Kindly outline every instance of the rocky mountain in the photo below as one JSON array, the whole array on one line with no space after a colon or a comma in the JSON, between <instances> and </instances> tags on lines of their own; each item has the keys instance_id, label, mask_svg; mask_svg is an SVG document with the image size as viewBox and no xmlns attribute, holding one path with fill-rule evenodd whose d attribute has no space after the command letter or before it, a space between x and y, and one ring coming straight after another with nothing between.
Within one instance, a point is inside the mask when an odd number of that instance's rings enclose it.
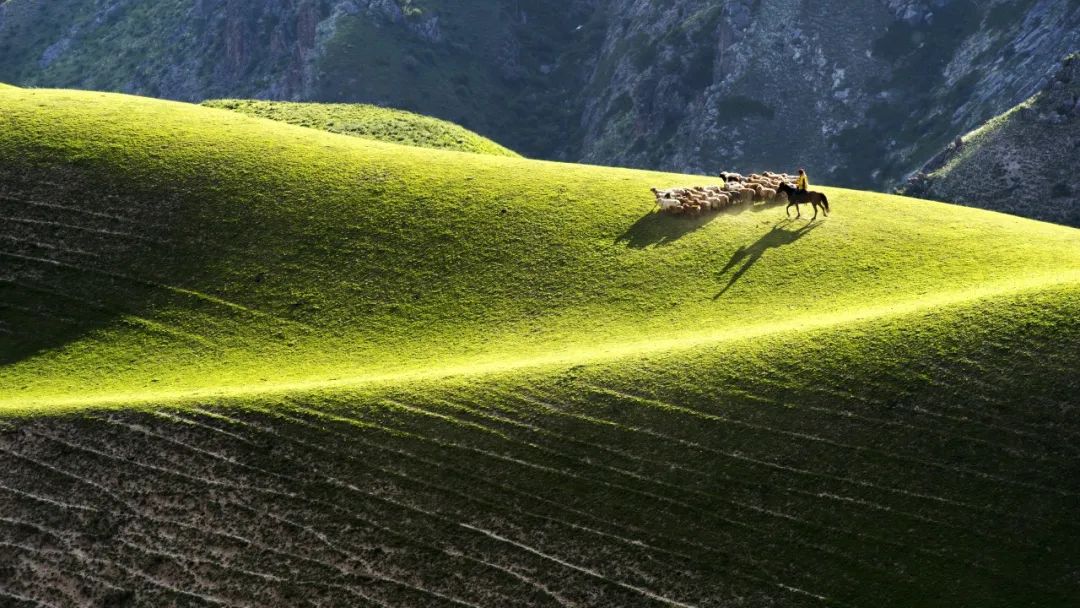
<instances>
[{"instance_id":1,"label":"rocky mountain","mask_svg":"<svg viewBox=\"0 0 1080 608\"><path fill-rule=\"evenodd\" d=\"M531 156L688 171L806 166L817 181L881 189L899 182L957 136L1027 98L1044 85L1061 57L1080 47L1080 0L725 0L345 0L10 0L0 4L0 80L16 84L115 90L183 100L230 97L381 103L453 120Z\"/></svg>"},{"instance_id":2,"label":"rocky mountain","mask_svg":"<svg viewBox=\"0 0 1080 608\"><path fill-rule=\"evenodd\" d=\"M582 154L587 160L708 170L721 165L745 168L804 165L820 180L866 187L888 184L928 158L952 138L1032 94L1063 55L1080 44L1080 2L976 2L968 0L833 2L782 0L660 3L640 0L624 11L628 20L613 17L584 105Z\"/></svg>"},{"instance_id":3,"label":"rocky mountain","mask_svg":"<svg viewBox=\"0 0 1080 608\"><path fill-rule=\"evenodd\" d=\"M962 203L1080 227L1080 182L1077 178L1080 167L1080 54L1074 54L1064 60L1060 70L1043 90L1028 100L970 133L958 138L908 181L901 190L908 195Z\"/></svg>"}]
</instances>

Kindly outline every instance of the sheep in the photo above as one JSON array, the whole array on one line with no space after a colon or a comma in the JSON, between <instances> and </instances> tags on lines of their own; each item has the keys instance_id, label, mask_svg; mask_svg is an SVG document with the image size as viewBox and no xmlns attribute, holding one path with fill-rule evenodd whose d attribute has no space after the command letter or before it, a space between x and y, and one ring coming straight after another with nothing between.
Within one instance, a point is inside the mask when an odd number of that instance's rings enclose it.
<instances>
[{"instance_id":1,"label":"sheep","mask_svg":"<svg viewBox=\"0 0 1080 608\"><path fill-rule=\"evenodd\" d=\"M679 201L676 199L663 197L657 199L657 203L662 211L669 211L676 207L680 205Z\"/></svg>"},{"instance_id":2,"label":"sheep","mask_svg":"<svg viewBox=\"0 0 1080 608\"><path fill-rule=\"evenodd\" d=\"M661 191L655 188L649 189L653 192L656 199L656 204L660 206L663 209L668 209L673 205L678 204L678 200L673 196L671 191Z\"/></svg>"},{"instance_id":3,"label":"sheep","mask_svg":"<svg viewBox=\"0 0 1080 608\"><path fill-rule=\"evenodd\" d=\"M687 215L694 216L712 210L720 210L739 204L752 204L756 202L777 202L787 197L778 189L782 183L795 181L795 177L787 174L764 171L746 176L731 172L721 172L720 175L724 180L723 184L703 185L665 190L651 189L661 210L676 215Z\"/></svg>"}]
</instances>

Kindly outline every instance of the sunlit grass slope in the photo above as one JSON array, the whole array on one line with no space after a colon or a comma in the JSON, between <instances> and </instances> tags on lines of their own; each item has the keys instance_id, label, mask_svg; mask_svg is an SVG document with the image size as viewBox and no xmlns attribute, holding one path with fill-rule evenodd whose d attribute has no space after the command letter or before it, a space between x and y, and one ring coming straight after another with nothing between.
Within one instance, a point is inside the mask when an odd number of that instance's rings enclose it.
<instances>
[{"instance_id":1,"label":"sunlit grass slope","mask_svg":"<svg viewBox=\"0 0 1080 608\"><path fill-rule=\"evenodd\" d=\"M828 189L834 215L821 222L787 221L775 206L688 220L655 214L648 187L711 182L710 178L569 165L393 145L301 128L203 107L99 93L0 90L0 502L0 602L18 605L411 606L1076 606L1079 602L1080 417L1080 242L1079 231L977 210L884 195Z\"/></svg>"},{"instance_id":2,"label":"sunlit grass slope","mask_svg":"<svg viewBox=\"0 0 1080 608\"><path fill-rule=\"evenodd\" d=\"M4 408L34 408L66 403L146 401L163 396L312 388L325 384L583 360L876 316L1076 280L1080 262L1080 240L1074 230L989 213L877 194L829 189L835 212L827 222L787 222L776 208L688 220L653 214L650 185L706 183L711 179L427 150L355 139L183 104L96 93L5 90L0 142L3 192L4 324L0 400Z\"/></svg>"},{"instance_id":3,"label":"sunlit grass slope","mask_svg":"<svg viewBox=\"0 0 1080 608\"><path fill-rule=\"evenodd\" d=\"M405 111L364 104L334 104L241 100L212 100L204 102L204 106L231 110L249 115L356 137L427 148L462 151L500 156L518 156L515 152L453 123Z\"/></svg>"}]
</instances>

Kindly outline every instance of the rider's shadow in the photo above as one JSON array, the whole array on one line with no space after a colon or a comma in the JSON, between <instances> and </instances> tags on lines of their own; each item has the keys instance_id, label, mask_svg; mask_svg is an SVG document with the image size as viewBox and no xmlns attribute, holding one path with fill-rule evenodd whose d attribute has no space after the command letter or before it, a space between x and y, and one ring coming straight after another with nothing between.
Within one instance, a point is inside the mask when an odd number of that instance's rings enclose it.
<instances>
[{"instance_id":1,"label":"rider's shadow","mask_svg":"<svg viewBox=\"0 0 1080 608\"><path fill-rule=\"evenodd\" d=\"M728 263L718 274L721 278L737 266L739 266L730 277L727 283L721 291L714 296L714 301L722 296L761 258L766 251L794 243L821 224L821 222L811 222L795 230L785 228L792 224L794 220L786 219L775 224L770 231L749 246L740 247L732 256Z\"/></svg>"}]
</instances>

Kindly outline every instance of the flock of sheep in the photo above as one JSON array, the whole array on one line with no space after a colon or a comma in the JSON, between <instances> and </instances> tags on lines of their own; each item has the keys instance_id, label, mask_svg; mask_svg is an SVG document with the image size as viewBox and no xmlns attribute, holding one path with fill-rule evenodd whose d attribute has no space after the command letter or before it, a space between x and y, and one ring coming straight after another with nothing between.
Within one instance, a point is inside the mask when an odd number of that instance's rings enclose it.
<instances>
[{"instance_id":1,"label":"flock of sheep","mask_svg":"<svg viewBox=\"0 0 1080 608\"><path fill-rule=\"evenodd\" d=\"M755 174L745 177L736 173L723 172L719 174L724 181L724 186L700 186L688 188L677 188L665 190L651 189L655 196L661 211L679 215L694 215L710 210L719 210L740 204L750 204L756 202L776 202L778 195L778 187L783 181L790 184L796 182L796 177L788 174L780 174L767 171L761 174Z\"/></svg>"}]
</instances>

